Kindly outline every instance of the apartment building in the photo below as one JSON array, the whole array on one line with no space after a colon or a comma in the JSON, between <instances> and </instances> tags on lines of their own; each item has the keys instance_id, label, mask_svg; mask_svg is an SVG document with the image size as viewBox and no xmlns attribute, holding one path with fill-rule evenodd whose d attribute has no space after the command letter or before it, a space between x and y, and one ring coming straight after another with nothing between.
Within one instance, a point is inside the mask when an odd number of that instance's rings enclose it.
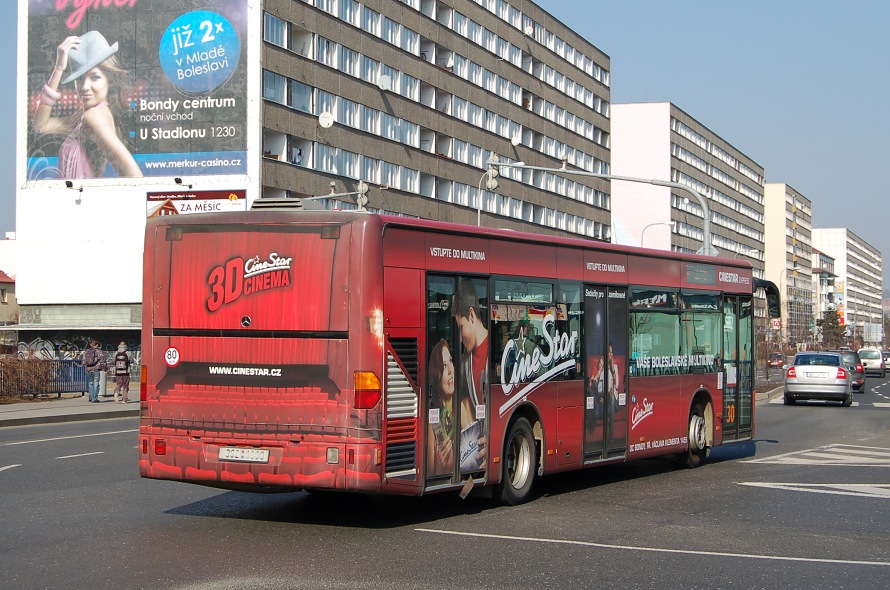
<instances>
[{"instance_id":1,"label":"apartment building","mask_svg":"<svg viewBox=\"0 0 890 590\"><path fill-rule=\"evenodd\" d=\"M612 218L614 242L688 252L705 251L704 238L706 219L710 227L711 245L722 256L745 258L753 262L755 277L764 277L764 170L753 159L736 149L727 141L672 103L612 104L612 169L613 175L656 180L692 189L703 199L704 207L696 195L676 186L656 186L627 182L612 182Z\"/></svg>"},{"instance_id":2,"label":"apartment building","mask_svg":"<svg viewBox=\"0 0 890 590\"><path fill-rule=\"evenodd\" d=\"M775 336L784 345L803 347L814 342L814 313L812 223L812 202L786 183L768 183L764 186L765 206L765 277L780 287L783 300L781 322L781 333Z\"/></svg>"},{"instance_id":3,"label":"apartment building","mask_svg":"<svg viewBox=\"0 0 890 590\"><path fill-rule=\"evenodd\" d=\"M406 0L362 3L354 0L267 0L263 7L263 156L261 197L308 197L354 189L359 179L369 185L369 208L396 214L607 240L610 236L609 184L601 180L503 168L497 191L489 191L481 181L492 152L502 161L557 168L564 160L570 169L608 174L610 168L609 57L531 2Z\"/></svg>"},{"instance_id":4,"label":"apartment building","mask_svg":"<svg viewBox=\"0 0 890 590\"><path fill-rule=\"evenodd\" d=\"M847 228L817 228L812 229L813 248L823 252L834 259L834 303L841 323L847 327L848 337L851 345L856 346L870 345L877 346L883 342L882 276L882 253Z\"/></svg>"}]
</instances>

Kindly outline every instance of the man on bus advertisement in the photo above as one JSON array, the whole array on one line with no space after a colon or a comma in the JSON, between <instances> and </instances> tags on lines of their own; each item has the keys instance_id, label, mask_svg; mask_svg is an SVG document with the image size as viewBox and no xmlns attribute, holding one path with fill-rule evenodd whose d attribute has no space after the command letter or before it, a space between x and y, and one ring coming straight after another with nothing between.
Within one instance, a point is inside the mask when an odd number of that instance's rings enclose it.
<instances>
[{"instance_id":1,"label":"man on bus advertisement","mask_svg":"<svg viewBox=\"0 0 890 590\"><path fill-rule=\"evenodd\" d=\"M483 319L486 315L482 312L474 281L468 278L462 278L459 282L451 309L456 322L463 350L460 357L458 394L461 407L465 404L474 409L473 421L462 429L460 436L460 451L459 464L461 473L470 473L486 469L487 463L487 455L485 429L485 413L489 390L488 354L489 350L489 333Z\"/></svg>"},{"instance_id":2,"label":"man on bus advertisement","mask_svg":"<svg viewBox=\"0 0 890 590\"><path fill-rule=\"evenodd\" d=\"M247 3L242 0L205 0L201 9L187 10L179 0L134 0L111 2L62 2L55 0L30 0L28 7L28 101L30 129L27 151L27 179L40 180L246 173L247 65Z\"/></svg>"}]
</instances>

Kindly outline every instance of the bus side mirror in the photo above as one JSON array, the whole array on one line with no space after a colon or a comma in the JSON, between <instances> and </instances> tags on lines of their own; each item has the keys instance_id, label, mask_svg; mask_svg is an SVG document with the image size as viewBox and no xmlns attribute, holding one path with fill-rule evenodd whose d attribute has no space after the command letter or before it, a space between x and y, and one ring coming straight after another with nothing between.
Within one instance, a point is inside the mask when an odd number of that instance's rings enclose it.
<instances>
[{"instance_id":1,"label":"bus side mirror","mask_svg":"<svg viewBox=\"0 0 890 590\"><path fill-rule=\"evenodd\" d=\"M768 314L770 318L781 318L781 301L778 287L770 281L759 279L755 279L755 290L763 288L766 299Z\"/></svg>"}]
</instances>

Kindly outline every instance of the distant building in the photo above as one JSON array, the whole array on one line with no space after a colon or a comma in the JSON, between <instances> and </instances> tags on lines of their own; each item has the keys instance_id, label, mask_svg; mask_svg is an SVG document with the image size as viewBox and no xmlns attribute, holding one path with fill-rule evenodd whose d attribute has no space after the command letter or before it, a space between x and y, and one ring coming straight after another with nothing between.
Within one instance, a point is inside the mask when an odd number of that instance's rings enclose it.
<instances>
[{"instance_id":1,"label":"distant building","mask_svg":"<svg viewBox=\"0 0 890 590\"><path fill-rule=\"evenodd\" d=\"M834 258L813 247L812 252L812 281L814 296L814 320L817 324L814 330L814 337L817 344L823 341L817 321L824 318L824 314L829 311L837 312L837 304L835 290Z\"/></svg>"},{"instance_id":2,"label":"distant building","mask_svg":"<svg viewBox=\"0 0 890 590\"><path fill-rule=\"evenodd\" d=\"M766 183L765 188L765 240L766 246L765 277L780 287L782 295L781 342L800 348L813 341L814 316L813 303L812 202L786 183Z\"/></svg>"},{"instance_id":3,"label":"distant building","mask_svg":"<svg viewBox=\"0 0 890 590\"><path fill-rule=\"evenodd\" d=\"M2 270L0 270L0 325L15 323L17 320L19 308L16 301L15 290L15 279Z\"/></svg>"},{"instance_id":4,"label":"distant building","mask_svg":"<svg viewBox=\"0 0 890 590\"><path fill-rule=\"evenodd\" d=\"M835 280L834 284L836 308L841 322L848 328L848 337L851 345L880 345L883 340L882 275L882 253L846 228L813 228L813 247L818 250L834 258Z\"/></svg>"}]
</instances>

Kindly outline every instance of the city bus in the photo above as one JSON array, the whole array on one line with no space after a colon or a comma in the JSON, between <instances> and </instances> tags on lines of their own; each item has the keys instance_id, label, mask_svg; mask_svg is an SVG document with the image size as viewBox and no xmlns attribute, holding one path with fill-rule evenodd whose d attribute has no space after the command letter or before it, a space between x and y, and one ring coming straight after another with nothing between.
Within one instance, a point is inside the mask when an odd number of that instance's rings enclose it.
<instances>
[{"instance_id":1,"label":"city bus","mask_svg":"<svg viewBox=\"0 0 890 590\"><path fill-rule=\"evenodd\" d=\"M353 211L309 211L291 207L234 213L158 216L146 222L139 444L140 476L248 491L336 490L372 494L422 495L447 492L491 497L508 506L527 500L538 476L652 457L669 457L685 467L697 467L715 446L749 439L754 435L755 325L756 290L765 315L778 315L778 291L772 283L756 280L747 261L613 245L591 240L550 236Z\"/></svg>"}]
</instances>

